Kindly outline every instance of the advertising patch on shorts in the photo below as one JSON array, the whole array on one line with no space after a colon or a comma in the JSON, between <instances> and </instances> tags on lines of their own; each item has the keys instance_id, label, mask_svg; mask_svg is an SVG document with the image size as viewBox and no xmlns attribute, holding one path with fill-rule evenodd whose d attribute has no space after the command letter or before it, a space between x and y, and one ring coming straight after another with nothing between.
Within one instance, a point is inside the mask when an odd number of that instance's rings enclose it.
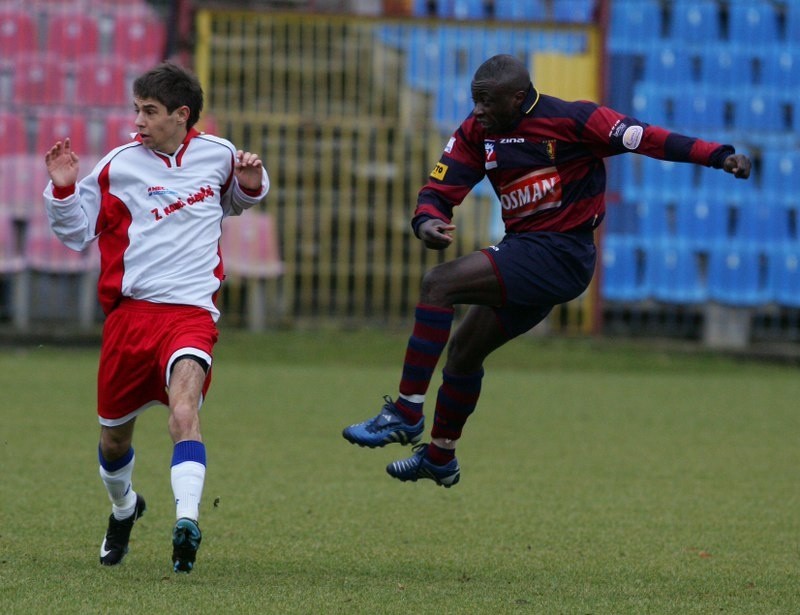
<instances>
[{"instance_id":1,"label":"advertising patch on shorts","mask_svg":"<svg viewBox=\"0 0 800 615\"><path fill-rule=\"evenodd\" d=\"M444 164L440 162L436 164L436 165L430 174L431 177L438 180L443 180L445 176L449 166Z\"/></svg>"}]
</instances>

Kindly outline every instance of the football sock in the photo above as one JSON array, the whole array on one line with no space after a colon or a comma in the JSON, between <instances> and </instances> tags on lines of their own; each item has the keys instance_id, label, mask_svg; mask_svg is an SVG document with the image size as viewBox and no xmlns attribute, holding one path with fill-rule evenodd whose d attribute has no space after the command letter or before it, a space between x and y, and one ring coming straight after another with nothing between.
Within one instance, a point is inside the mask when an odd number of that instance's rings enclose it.
<instances>
[{"instance_id":1,"label":"football sock","mask_svg":"<svg viewBox=\"0 0 800 615\"><path fill-rule=\"evenodd\" d=\"M459 440L466 421L475 409L480 395L482 379L484 372L482 368L475 373L464 375L453 375L443 370L442 376L443 381L438 391L433 425L431 431L431 437L453 440Z\"/></svg>"},{"instance_id":2,"label":"football sock","mask_svg":"<svg viewBox=\"0 0 800 615\"><path fill-rule=\"evenodd\" d=\"M442 308L419 303L416 307L414 326L407 346L399 389L400 394L394 405L409 423L416 423L422 418L424 399L437 363L447 344L449 337L454 314L454 308Z\"/></svg>"},{"instance_id":3,"label":"football sock","mask_svg":"<svg viewBox=\"0 0 800 615\"><path fill-rule=\"evenodd\" d=\"M98 445L99 474L107 490L112 506L112 513L116 519L121 520L128 518L134 513L136 502L136 494L132 487L132 476L135 460L134 449L131 447L126 454L116 461L109 461L104 458Z\"/></svg>"},{"instance_id":4,"label":"football sock","mask_svg":"<svg viewBox=\"0 0 800 615\"><path fill-rule=\"evenodd\" d=\"M206 467L206 452L203 442L186 440L176 443L174 447L171 469L171 482L176 504L176 519L189 518L196 521L199 517L199 508L203 490Z\"/></svg>"},{"instance_id":5,"label":"football sock","mask_svg":"<svg viewBox=\"0 0 800 615\"><path fill-rule=\"evenodd\" d=\"M427 457L430 462L436 465L444 465L455 459L455 449L442 448L431 442L428 445L426 452Z\"/></svg>"}]
</instances>

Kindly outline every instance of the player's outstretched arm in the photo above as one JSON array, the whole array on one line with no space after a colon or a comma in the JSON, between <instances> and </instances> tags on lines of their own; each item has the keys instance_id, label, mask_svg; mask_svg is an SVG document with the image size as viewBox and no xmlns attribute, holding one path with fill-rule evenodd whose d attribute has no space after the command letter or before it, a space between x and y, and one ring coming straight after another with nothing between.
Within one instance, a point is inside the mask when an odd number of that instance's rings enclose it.
<instances>
[{"instance_id":1,"label":"player's outstretched arm","mask_svg":"<svg viewBox=\"0 0 800 615\"><path fill-rule=\"evenodd\" d=\"M71 148L71 141L67 137L63 142L59 141L54 144L45 154L45 162L49 176L55 186L60 187L65 187L73 185L77 182L79 170L79 158Z\"/></svg>"},{"instance_id":2,"label":"player's outstretched arm","mask_svg":"<svg viewBox=\"0 0 800 615\"><path fill-rule=\"evenodd\" d=\"M246 190L257 191L261 189L263 163L259 156L253 153L237 150L234 173L240 186Z\"/></svg>"},{"instance_id":3,"label":"player's outstretched arm","mask_svg":"<svg viewBox=\"0 0 800 615\"><path fill-rule=\"evenodd\" d=\"M734 154L727 157L724 161L723 169L727 172L732 174L737 178L747 179L749 177L751 168L751 161L746 155L740 154Z\"/></svg>"}]
</instances>

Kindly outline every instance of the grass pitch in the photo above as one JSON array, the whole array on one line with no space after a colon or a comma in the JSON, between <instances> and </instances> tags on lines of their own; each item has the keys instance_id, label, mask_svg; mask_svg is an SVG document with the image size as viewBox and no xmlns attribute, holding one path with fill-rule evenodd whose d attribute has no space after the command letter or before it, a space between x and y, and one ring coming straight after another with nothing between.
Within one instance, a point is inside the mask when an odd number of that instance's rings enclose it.
<instances>
[{"instance_id":1,"label":"grass pitch","mask_svg":"<svg viewBox=\"0 0 800 615\"><path fill-rule=\"evenodd\" d=\"M411 452L409 448L360 449L341 439L341 427L376 413L383 394L395 395L406 335L393 333L283 332L255 336L224 330L217 352L212 391L201 414L209 464L200 522L205 536L193 574L172 574L170 534L175 515L169 480L170 445L164 409L151 408L137 421L135 487L147 497L148 511L135 528L126 562L112 570L98 565L98 552L110 507L97 474L94 396L97 349L31 348L1 351L0 373L3 395L0 435L0 608L3 613L654 613L800 613L800 558L798 553L800 382L796 368L653 350L594 341L522 339L498 351L488 360L483 396L459 446L462 482L447 491L428 481L401 483L386 476L384 465Z\"/></svg>"}]
</instances>

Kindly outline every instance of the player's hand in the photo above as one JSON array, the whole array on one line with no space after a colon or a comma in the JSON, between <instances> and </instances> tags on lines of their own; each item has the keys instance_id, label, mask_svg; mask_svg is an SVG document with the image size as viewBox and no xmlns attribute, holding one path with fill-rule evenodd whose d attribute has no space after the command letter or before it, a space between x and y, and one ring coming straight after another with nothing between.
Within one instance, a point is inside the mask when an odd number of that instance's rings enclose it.
<instances>
[{"instance_id":1,"label":"player's hand","mask_svg":"<svg viewBox=\"0 0 800 615\"><path fill-rule=\"evenodd\" d=\"M751 161L746 155L740 154L734 154L728 156L724 161L723 169L727 172L732 174L737 178L747 179L749 177L751 168Z\"/></svg>"},{"instance_id":2,"label":"player's hand","mask_svg":"<svg viewBox=\"0 0 800 615\"><path fill-rule=\"evenodd\" d=\"M453 242L452 232L456 229L456 225L448 224L441 220L432 218L425 221L418 228L418 232L419 238L423 241L425 246L430 249L441 250L449 246Z\"/></svg>"},{"instance_id":3,"label":"player's hand","mask_svg":"<svg viewBox=\"0 0 800 615\"><path fill-rule=\"evenodd\" d=\"M65 187L73 185L77 182L79 169L79 158L71 148L71 141L67 137L63 142L59 141L48 150L45 155L45 162L48 174L54 185L58 187Z\"/></svg>"},{"instance_id":4,"label":"player's hand","mask_svg":"<svg viewBox=\"0 0 800 615\"><path fill-rule=\"evenodd\" d=\"M262 175L263 164L259 156L253 153L238 150L236 155L234 173L240 186L251 191L257 191L261 189Z\"/></svg>"}]
</instances>

